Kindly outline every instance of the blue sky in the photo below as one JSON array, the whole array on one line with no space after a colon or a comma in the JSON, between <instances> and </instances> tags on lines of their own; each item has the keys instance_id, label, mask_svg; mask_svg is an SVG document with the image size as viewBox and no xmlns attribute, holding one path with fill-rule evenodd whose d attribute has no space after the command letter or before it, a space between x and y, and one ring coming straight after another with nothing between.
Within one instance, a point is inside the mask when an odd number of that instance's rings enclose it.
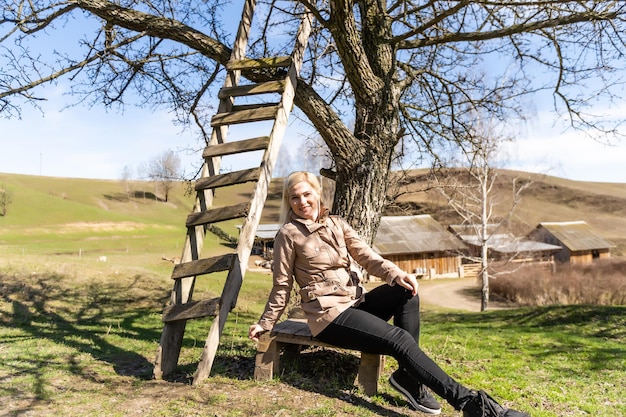
<instances>
[{"instance_id":1,"label":"blue sky","mask_svg":"<svg viewBox=\"0 0 626 417\"><path fill-rule=\"evenodd\" d=\"M625 138L621 140L613 138L601 138L593 139L587 134L568 128L568 122L548 111L540 111L528 121L524 130L519 132L515 140L505 148L503 157L507 160L507 168L516 169L581 181L608 182L626 183L626 171L625 166L626 156L626 127L621 127L620 132ZM620 104L604 108L597 107L597 113L609 119L620 120L626 112L626 101Z\"/></svg>"},{"instance_id":2,"label":"blue sky","mask_svg":"<svg viewBox=\"0 0 626 417\"><path fill-rule=\"evenodd\" d=\"M177 151L184 166L197 165L200 156L182 151L189 147L201 147L192 132L184 132L172 123L172 116L165 112L155 112L129 107L123 114L98 108L74 107L63 109L66 100L56 97L43 105L43 112L25 107L21 119L0 120L2 128L2 150L0 154L0 172L63 177L110 179L119 179L125 166L129 166L136 171L141 164L146 164L157 155L169 149Z\"/></svg>"},{"instance_id":3,"label":"blue sky","mask_svg":"<svg viewBox=\"0 0 626 417\"><path fill-rule=\"evenodd\" d=\"M173 116L165 111L156 111L127 107L123 114L97 107L90 108L83 106L65 108L73 99L63 94L67 89L63 82L39 89L39 95L48 98L46 102L40 102L44 113L24 105L21 119L0 119L0 172L61 177L109 179L120 179L124 167L128 166L135 170L168 149L179 152L183 166L188 173L194 172L201 162L201 146L194 132L183 131L172 123ZM537 110L536 116L516 134L516 141L505 149L505 168L517 169L576 180L626 183L626 140L611 146L591 139L583 134L564 130L564 124L554 124L555 115L546 111ZM307 124L292 122L285 133L290 140L297 141L311 132ZM626 112L626 100L610 109L597 109L596 113L611 115L619 121ZM224 164L224 168L237 169L237 161L231 160ZM83 30L80 19L71 30ZM253 132L245 137L257 136L259 132ZM53 40L42 37L44 44ZM291 149L299 149L298 143ZM184 150L195 149L196 153ZM626 137L626 127L622 132Z\"/></svg>"}]
</instances>

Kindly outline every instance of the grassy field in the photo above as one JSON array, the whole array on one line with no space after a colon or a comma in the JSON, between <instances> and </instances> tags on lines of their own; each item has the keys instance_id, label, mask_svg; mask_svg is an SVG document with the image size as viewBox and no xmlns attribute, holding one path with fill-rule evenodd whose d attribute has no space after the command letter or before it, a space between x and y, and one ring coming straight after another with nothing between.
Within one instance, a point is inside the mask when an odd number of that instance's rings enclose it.
<instances>
[{"instance_id":1,"label":"grassy field","mask_svg":"<svg viewBox=\"0 0 626 417\"><path fill-rule=\"evenodd\" d=\"M198 386L190 385L211 323L210 319L189 321L177 371L165 381L152 380L152 368L162 329L161 313L172 287L171 264L161 258L179 257L185 231L182 225L194 202L181 186L166 204L138 185L130 197L117 181L57 179L0 174L0 181L14 196L7 215L0 220L0 416L411 416L416 415L386 381L396 363L388 357L378 396L368 397L352 385L359 360L352 353L326 349L309 349L270 383L253 381L255 344L246 338L247 327L259 317L271 283L267 273L248 272L236 309L230 314L209 380ZM451 375L470 387L484 389L505 404L527 411L534 417L590 416L626 416L623 388L626 377L626 306L580 306L529 307L473 313L424 306L421 346ZM221 291L224 276L198 278L195 295L216 296ZM204 248L216 253L229 249L219 238L209 238ZM227 200L244 200L245 188L220 191ZM450 406L444 405L442 417L460 416ZM222 228L236 236L235 223L227 223ZM271 222L277 205L273 204L265 215Z\"/></svg>"},{"instance_id":2,"label":"grassy field","mask_svg":"<svg viewBox=\"0 0 626 417\"><path fill-rule=\"evenodd\" d=\"M352 385L359 360L350 353L324 349L305 350L298 362L285 368L277 380L262 383L253 380L255 344L246 338L247 326L258 318L271 282L267 274L248 273L237 307L229 317L210 379L200 386L190 386L211 320L189 321L177 372L165 381L152 381L152 366L162 327L160 315L171 286L165 268L88 263L74 257L21 255L0 258L0 382L1 416L87 415L92 416L390 416L415 415L385 381L395 363L388 357L378 396L367 397ZM491 311L482 314L428 308L423 314L422 347L454 377L471 387L483 388L507 404L530 412L532 416L626 416L623 386L626 375L626 307L562 306ZM223 282L198 280L198 291L217 295ZM445 404L442 416L460 415Z\"/></svg>"}]
</instances>

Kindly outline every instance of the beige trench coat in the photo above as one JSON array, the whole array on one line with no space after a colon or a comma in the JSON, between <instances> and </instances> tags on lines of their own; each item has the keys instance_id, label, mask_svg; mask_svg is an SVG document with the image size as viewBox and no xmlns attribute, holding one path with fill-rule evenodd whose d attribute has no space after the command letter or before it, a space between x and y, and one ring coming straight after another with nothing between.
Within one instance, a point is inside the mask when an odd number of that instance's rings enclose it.
<instances>
[{"instance_id":1,"label":"beige trench coat","mask_svg":"<svg viewBox=\"0 0 626 417\"><path fill-rule=\"evenodd\" d=\"M393 285L396 279L408 275L392 262L383 258L361 239L353 228L339 216L323 216L319 222L292 217L291 222L282 226L275 238L273 254L273 287L259 324L266 330L271 330L284 311L289 299L295 279L299 287L302 300L302 307L313 335L317 335L343 311L361 302L366 292L360 279L350 268L353 259L370 274L384 279L388 284Z\"/></svg>"}]
</instances>

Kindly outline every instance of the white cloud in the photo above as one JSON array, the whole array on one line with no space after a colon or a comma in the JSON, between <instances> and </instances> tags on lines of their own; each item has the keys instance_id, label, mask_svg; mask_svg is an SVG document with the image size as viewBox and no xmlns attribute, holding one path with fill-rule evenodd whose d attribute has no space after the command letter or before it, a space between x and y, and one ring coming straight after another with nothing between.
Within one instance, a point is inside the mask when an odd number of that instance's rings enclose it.
<instances>
[{"instance_id":1,"label":"white cloud","mask_svg":"<svg viewBox=\"0 0 626 417\"><path fill-rule=\"evenodd\" d=\"M602 143L581 132L560 129L545 121L549 115L543 114L543 120L539 119L534 125L529 126L527 134L517 138L515 143L510 144L504 149L508 160L508 168L523 170L583 181L612 182L626 182L626 170L623 165L626 160L626 142Z\"/></svg>"}]
</instances>

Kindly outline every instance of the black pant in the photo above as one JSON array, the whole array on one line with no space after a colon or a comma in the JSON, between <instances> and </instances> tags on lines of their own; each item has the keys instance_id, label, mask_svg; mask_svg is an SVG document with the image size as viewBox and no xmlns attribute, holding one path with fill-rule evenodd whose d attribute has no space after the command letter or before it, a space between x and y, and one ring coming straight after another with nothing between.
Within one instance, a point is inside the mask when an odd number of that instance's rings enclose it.
<instances>
[{"instance_id":1,"label":"black pant","mask_svg":"<svg viewBox=\"0 0 626 417\"><path fill-rule=\"evenodd\" d=\"M419 312L419 296L413 297L409 291L398 285L381 285L366 294L364 302L343 312L316 337L320 340L338 347L376 354L384 354L394 357L402 368L411 376L431 389L458 410L463 403L470 395L470 391L450 377L419 348L420 317ZM393 325L387 322L393 317Z\"/></svg>"}]
</instances>

